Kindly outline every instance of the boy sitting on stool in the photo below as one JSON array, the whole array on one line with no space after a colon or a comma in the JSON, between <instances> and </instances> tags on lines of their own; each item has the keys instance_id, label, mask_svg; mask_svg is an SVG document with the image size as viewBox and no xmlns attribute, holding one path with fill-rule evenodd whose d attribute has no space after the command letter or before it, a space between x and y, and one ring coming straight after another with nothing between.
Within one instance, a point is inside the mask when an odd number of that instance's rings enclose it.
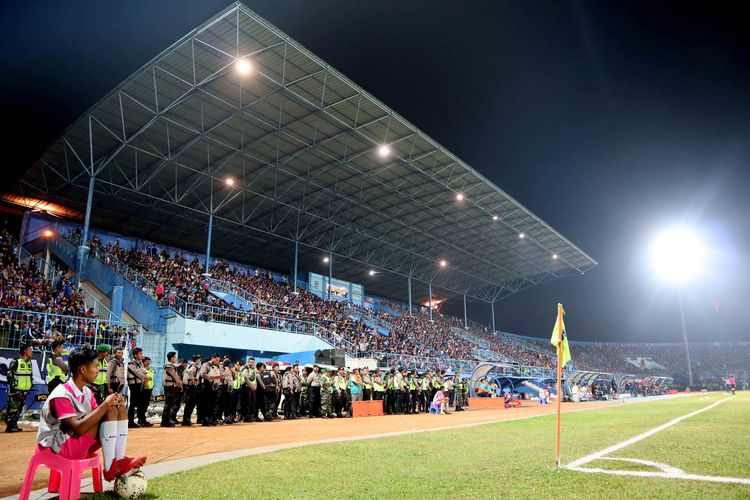
<instances>
[{"instance_id":1,"label":"boy sitting on stool","mask_svg":"<svg viewBox=\"0 0 750 500\"><path fill-rule=\"evenodd\" d=\"M37 438L38 446L48 448L65 458L72 459L82 459L91 457L100 446L103 450L104 462L104 480L111 481L133 469L140 468L146 461L146 457L129 458L124 455L128 434L127 408L123 396L117 393L111 394L99 405L87 385L93 383L98 374L97 352L88 348L81 348L71 351L68 361L71 377L68 381L57 386L49 396L42 409Z\"/></svg>"}]
</instances>

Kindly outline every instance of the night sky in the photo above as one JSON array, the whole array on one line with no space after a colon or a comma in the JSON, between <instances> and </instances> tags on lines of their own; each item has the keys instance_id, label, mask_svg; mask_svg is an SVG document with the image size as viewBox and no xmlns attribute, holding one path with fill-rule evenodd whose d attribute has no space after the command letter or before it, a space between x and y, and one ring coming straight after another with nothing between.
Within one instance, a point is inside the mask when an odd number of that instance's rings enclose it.
<instances>
[{"instance_id":1,"label":"night sky","mask_svg":"<svg viewBox=\"0 0 750 500\"><path fill-rule=\"evenodd\" d=\"M690 341L750 340L750 293L748 255L750 243L750 35L740 3L570 2L277 1L247 1L251 8L383 101L509 193L599 262L594 271L534 287L496 304L497 328L533 336L549 336L559 300L566 305L569 337L573 340L681 341L676 292L656 282L649 260L650 241L661 228L683 223L698 229L709 249L704 274L684 287ZM13 182L65 128L97 100L167 46L229 4L225 1L187 0L34 2L5 0L0 7L0 97L3 116L3 182ZM470 317L488 322L489 304L470 305Z\"/></svg>"}]
</instances>

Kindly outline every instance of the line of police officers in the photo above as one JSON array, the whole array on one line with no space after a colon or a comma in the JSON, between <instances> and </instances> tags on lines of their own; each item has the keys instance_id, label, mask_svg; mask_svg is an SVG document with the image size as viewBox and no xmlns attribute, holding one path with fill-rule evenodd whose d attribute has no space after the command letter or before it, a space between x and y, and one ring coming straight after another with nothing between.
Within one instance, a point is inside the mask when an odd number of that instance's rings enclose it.
<instances>
[{"instance_id":1,"label":"line of police officers","mask_svg":"<svg viewBox=\"0 0 750 500\"><path fill-rule=\"evenodd\" d=\"M197 421L204 426L241 422L270 421L279 418L278 410L282 400L285 419L295 419L303 416L327 418L351 416L352 401L383 400L385 414L402 414L427 412L436 392L441 389L459 411L463 410L469 390L469 381L456 373L453 379L446 378L445 371L410 372L405 368L391 369L384 374L378 369L371 373L368 368L348 370L344 366L333 372L319 366L305 367L301 373L298 365L288 367L282 375L279 365L269 367L251 358L244 364L214 355L204 362L197 354L189 364L184 360L177 362L176 352L169 352L164 371L164 405L161 427L176 426L179 408L184 401L182 426L192 426L192 413L197 410ZM149 361L140 348L134 348L126 366L122 348L98 345L98 374L91 387L98 401L103 401L111 393L125 393L125 386L129 389L129 427L153 426L145 419L153 388L154 374ZM19 432L17 421L32 383L31 348L30 344L19 349L21 356L11 362L8 373L9 390L6 432ZM62 344L53 344L47 367L49 392L67 377L68 368L62 359Z\"/></svg>"}]
</instances>

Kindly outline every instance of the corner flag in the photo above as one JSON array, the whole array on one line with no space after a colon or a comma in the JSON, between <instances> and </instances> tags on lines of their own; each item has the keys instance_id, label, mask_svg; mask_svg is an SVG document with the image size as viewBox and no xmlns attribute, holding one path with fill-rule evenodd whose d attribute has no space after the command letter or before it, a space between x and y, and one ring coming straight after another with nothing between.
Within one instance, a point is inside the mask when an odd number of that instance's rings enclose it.
<instances>
[{"instance_id":1,"label":"corner flag","mask_svg":"<svg viewBox=\"0 0 750 500\"><path fill-rule=\"evenodd\" d=\"M561 339L562 341L562 364L564 365L572 360L564 322L564 318L565 312L561 304L558 304L559 313L551 337L551 344L557 347Z\"/></svg>"}]
</instances>

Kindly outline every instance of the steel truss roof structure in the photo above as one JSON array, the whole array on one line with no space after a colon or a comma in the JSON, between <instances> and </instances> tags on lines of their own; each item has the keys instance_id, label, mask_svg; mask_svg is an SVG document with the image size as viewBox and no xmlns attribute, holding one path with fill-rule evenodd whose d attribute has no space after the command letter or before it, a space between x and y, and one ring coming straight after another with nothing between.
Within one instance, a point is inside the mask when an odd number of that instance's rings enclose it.
<instances>
[{"instance_id":1,"label":"steel truss roof structure","mask_svg":"<svg viewBox=\"0 0 750 500\"><path fill-rule=\"evenodd\" d=\"M196 250L204 247L209 213L214 215L212 256L289 270L294 242L300 242L300 270L322 271L322 256L333 251L335 277L363 284L370 293L405 299L407 275L452 295L463 294L489 303L545 280L591 269L596 262L532 213L431 138L241 3L234 4L197 28L146 64L80 117L21 178L20 192L78 208L85 207L90 179L94 178L92 225ZM238 60L247 60L253 67L251 75L241 75L236 66ZM387 155L378 154L381 145L390 147ZM380 272L368 279L370 269Z\"/></svg>"}]
</instances>

